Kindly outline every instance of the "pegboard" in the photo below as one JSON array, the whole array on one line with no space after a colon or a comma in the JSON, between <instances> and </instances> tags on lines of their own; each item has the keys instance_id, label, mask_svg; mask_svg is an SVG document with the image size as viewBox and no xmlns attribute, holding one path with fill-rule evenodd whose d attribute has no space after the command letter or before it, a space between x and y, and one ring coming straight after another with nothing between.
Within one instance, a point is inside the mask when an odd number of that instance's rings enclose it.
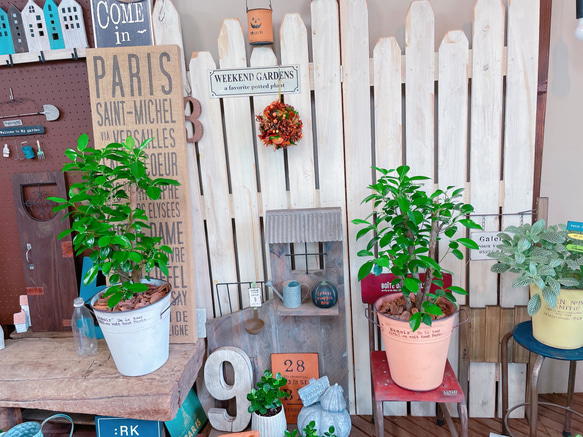
<instances>
[{"instance_id":1,"label":"pegboard","mask_svg":"<svg viewBox=\"0 0 583 437\"><path fill-rule=\"evenodd\" d=\"M13 324L12 314L20 311L19 295L26 294L20 249L15 203L12 192L12 175L16 173L29 173L53 171L59 171L67 160L64 155L65 150L75 146L78 136L83 133L88 133L92 137L92 126L86 64L84 59L65 61L55 61L0 66L0 116L42 111L43 104L51 104L59 109L60 115L57 121L47 121L44 115L21 117L24 126L41 125L46 129L43 135L0 137L0 149L7 143L10 150L10 158L0 157L0 203L2 210L0 218L0 325ZM27 141L37 151L37 139L45 153L45 159L17 159L16 148L23 141ZM93 47L93 40L89 0L77 0L82 7L89 44ZM12 3L21 11L27 0L0 0L0 6L6 11ZM42 7L45 2L37 0L37 4ZM15 100L10 101L10 88ZM78 281L77 277L72 277L70 281ZM23 157L21 150L18 156Z\"/></svg>"}]
</instances>

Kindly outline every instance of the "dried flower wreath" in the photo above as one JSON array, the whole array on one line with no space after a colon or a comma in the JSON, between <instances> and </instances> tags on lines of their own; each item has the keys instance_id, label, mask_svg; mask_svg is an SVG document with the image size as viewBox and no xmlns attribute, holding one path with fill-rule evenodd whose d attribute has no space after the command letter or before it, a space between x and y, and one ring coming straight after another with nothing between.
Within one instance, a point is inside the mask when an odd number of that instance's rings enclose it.
<instances>
[{"instance_id":1,"label":"dried flower wreath","mask_svg":"<svg viewBox=\"0 0 583 437\"><path fill-rule=\"evenodd\" d=\"M263 113L256 116L259 126L259 137L266 146L273 145L275 150L296 144L303 137L302 130L303 124L298 113L293 106L278 101L274 101L264 109Z\"/></svg>"}]
</instances>

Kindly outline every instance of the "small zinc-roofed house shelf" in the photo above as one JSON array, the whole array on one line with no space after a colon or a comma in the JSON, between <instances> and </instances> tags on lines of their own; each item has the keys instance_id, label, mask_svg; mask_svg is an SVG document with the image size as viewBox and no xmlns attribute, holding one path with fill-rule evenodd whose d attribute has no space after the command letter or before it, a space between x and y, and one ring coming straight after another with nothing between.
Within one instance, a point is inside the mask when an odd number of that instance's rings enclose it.
<instances>
[{"instance_id":1,"label":"small zinc-roofed house shelf","mask_svg":"<svg viewBox=\"0 0 583 437\"><path fill-rule=\"evenodd\" d=\"M301 305L295 308L287 308L279 298L275 296L277 312L279 316L337 316L343 307L344 295L343 250L343 237L341 208L311 208L307 209L266 210L265 223L265 239L269 245L272 282L276 290L282 290L284 282L292 280L309 285L309 293L307 297L305 287L301 287L303 300ZM329 308L320 308L313 303L311 297L312 289L323 281L333 284L338 293L338 302Z\"/></svg>"},{"instance_id":2,"label":"small zinc-roofed house shelf","mask_svg":"<svg viewBox=\"0 0 583 437\"><path fill-rule=\"evenodd\" d=\"M18 53L7 55L0 55L0 66L9 66L19 64L64 60L74 60L81 59L86 57L86 48L80 47L78 48L69 48L43 51Z\"/></svg>"}]
</instances>

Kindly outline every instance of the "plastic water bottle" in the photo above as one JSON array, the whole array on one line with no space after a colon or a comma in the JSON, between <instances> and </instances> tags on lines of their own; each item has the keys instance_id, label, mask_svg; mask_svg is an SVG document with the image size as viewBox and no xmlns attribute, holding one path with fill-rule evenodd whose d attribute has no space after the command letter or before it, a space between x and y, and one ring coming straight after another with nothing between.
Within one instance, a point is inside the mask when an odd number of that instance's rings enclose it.
<instances>
[{"instance_id":1,"label":"plastic water bottle","mask_svg":"<svg viewBox=\"0 0 583 437\"><path fill-rule=\"evenodd\" d=\"M85 306L83 298L79 297L74 300L74 310L71 321L71 325L78 355L83 356L91 355L97 352L97 341L95 333L94 322L93 318L89 310Z\"/></svg>"}]
</instances>

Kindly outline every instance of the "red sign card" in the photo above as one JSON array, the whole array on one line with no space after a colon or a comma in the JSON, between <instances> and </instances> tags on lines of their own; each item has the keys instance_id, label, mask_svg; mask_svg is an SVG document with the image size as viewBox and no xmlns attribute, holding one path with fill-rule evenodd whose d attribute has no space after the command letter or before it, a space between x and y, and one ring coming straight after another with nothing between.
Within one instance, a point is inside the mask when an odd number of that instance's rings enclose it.
<instances>
[{"instance_id":1,"label":"red sign card","mask_svg":"<svg viewBox=\"0 0 583 437\"><path fill-rule=\"evenodd\" d=\"M390 284L395 279L395 275L391 273L384 273L377 276L371 273L361 280L361 285L362 303L374 303L379 298L390 293L401 292L397 285ZM449 274L444 274L444 287L448 287L452 285L452 276ZM420 273L420 279L424 280L424 273ZM431 290L434 291L438 288L433 284Z\"/></svg>"},{"instance_id":2,"label":"red sign card","mask_svg":"<svg viewBox=\"0 0 583 437\"><path fill-rule=\"evenodd\" d=\"M275 375L279 371L288 381L287 385L283 389L292 395L281 402L284 406L286 417L288 423L296 423L299 412L303 405L297 390L306 386L311 378L315 379L319 378L318 353L282 353L278 354L271 354L272 371Z\"/></svg>"}]
</instances>

